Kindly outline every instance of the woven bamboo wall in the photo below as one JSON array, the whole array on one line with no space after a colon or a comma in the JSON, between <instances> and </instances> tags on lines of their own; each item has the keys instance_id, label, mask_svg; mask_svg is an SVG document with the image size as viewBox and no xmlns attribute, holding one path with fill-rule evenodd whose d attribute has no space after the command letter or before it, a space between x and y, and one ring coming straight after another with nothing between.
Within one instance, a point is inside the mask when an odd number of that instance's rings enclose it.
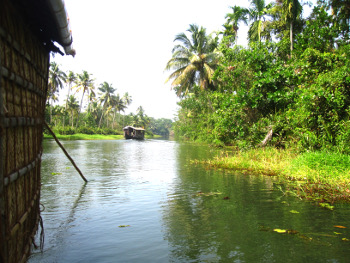
<instances>
[{"instance_id":1,"label":"woven bamboo wall","mask_svg":"<svg viewBox=\"0 0 350 263\"><path fill-rule=\"evenodd\" d=\"M31 245L38 225L40 214L40 166L42 150L42 132L44 112L46 98L49 61L49 53L28 28L26 23L11 4L10 0L0 0L1 7L0 12L0 214L0 262L25 262L30 252Z\"/></svg>"}]
</instances>

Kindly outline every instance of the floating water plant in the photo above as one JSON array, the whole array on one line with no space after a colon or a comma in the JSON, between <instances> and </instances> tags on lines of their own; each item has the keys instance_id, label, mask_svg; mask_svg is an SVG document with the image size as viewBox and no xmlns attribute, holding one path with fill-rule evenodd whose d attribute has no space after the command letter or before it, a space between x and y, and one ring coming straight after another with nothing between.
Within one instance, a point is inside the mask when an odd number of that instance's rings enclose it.
<instances>
[{"instance_id":1,"label":"floating water plant","mask_svg":"<svg viewBox=\"0 0 350 263\"><path fill-rule=\"evenodd\" d=\"M290 210L290 213L297 214L299 214L299 212L295 210Z\"/></svg>"},{"instance_id":2,"label":"floating water plant","mask_svg":"<svg viewBox=\"0 0 350 263\"><path fill-rule=\"evenodd\" d=\"M347 227L339 225L334 225L335 228L339 228L343 229L347 228Z\"/></svg>"},{"instance_id":3,"label":"floating water plant","mask_svg":"<svg viewBox=\"0 0 350 263\"><path fill-rule=\"evenodd\" d=\"M198 196L215 196L223 194L220 192L209 192L205 193L203 192L199 192L195 195Z\"/></svg>"},{"instance_id":4,"label":"floating water plant","mask_svg":"<svg viewBox=\"0 0 350 263\"><path fill-rule=\"evenodd\" d=\"M281 229L273 229L274 232L281 233L287 233L287 230Z\"/></svg>"},{"instance_id":5,"label":"floating water plant","mask_svg":"<svg viewBox=\"0 0 350 263\"><path fill-rule=\"evenodd\" d=\"M332 210L334 209L334 206L333 206L328 203L319 203L320 206L327 209Z\"/></svg>"}]
</instances>

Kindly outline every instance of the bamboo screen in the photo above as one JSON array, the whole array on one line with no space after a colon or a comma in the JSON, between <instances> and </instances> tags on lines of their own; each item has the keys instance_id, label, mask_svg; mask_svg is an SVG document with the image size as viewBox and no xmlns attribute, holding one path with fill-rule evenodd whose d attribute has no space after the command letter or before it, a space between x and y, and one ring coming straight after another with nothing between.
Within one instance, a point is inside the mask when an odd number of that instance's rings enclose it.
<instances>
[{"instance_id":1,"label":"bamboo screen","mask_svg":"<svg viewBox=\"0 0 350 263\"><path fill-rule=\"evenodd\" d=\"M0 115L0 252L0 262L25 262L29 254L40 217L40 169L42 149L42 131L47 88L47 83L49 63L49 53L42 44L31 32L9 0L0 0Z\"/></svg>"}]
</instances>

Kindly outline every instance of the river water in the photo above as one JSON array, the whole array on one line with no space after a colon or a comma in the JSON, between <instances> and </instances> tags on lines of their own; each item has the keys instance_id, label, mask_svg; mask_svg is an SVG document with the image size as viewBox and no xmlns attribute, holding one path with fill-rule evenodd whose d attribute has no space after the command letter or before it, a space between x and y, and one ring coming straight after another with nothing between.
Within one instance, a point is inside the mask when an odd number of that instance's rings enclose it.
<instances>
[{"instance_id":1,"label":"river water","mask_svg":"<svg viewBox=\"0 0 350 263\"><path fill-rule=\"evenodd\" d=\"M208 158L220 153L208 147L165 140L147 140L141 141L127 140L105 141L64 141L64 146L71 155L89 182L86 185L54 141L46 140L44 144L44 153L42 157L42 187L41 200L44 210L42 214L45 233L45 243L43 252L34 249L29 262L67 262L71 263L80 262L229 262L350 262L350 206L346 204L337 204L334 212L283 194L274 188L272 179L267 177L243 175L228 171L209 170L199 165L191 164L191 160ZM277 233L275 229L286 230L294 230L287 233Z\"/></svg>"}]
</instances>

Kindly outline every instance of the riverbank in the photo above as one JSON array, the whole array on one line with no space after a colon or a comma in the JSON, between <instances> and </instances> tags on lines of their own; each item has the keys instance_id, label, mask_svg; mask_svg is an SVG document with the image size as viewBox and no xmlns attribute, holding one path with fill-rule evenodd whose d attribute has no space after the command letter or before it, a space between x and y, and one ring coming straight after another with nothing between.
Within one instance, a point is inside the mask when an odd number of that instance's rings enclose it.
<instances>
[{"instance_id":1,"label":"riverbank","mask_svg":"<svg viewBox=\"0 0 350 263\"><path fill-rule=\"evenodd\" d=\"M58 139L61 140L117 140L124 139L124 136L122 135L108 135L94 134L90 135L88 134L84 134L76 133L78 134L69 135L65 135L55 134ZM148 136L150 135L145 135L145 138L148 139L152 139L161 138L161 136L160 135ZM44 134L44 139L52 139L54 138L50 135Z\"/></svg>"},{"instance_id":2,"label":"riverbank","mask_svg":"<svg viewBox=\"0 0 350 263\"><path fill-rule=\"evenodd\" d=\"M349 188L350 182L350 156L341 154L324 152L309 152L300 154L287 150L279 150L272 148L261 148L242 152L243 151L239 151L224 155L211 160L203 161L205 162L194 161L196 163L203 163L213 168L228 169L240 171L244 173L272 176L276 177L275 186L284 193L296 196L301 199L305 199L314 201L326 208L333 209L332 204L339 201L350 201L350 192Z\"/></svg>"}]
</instances>

